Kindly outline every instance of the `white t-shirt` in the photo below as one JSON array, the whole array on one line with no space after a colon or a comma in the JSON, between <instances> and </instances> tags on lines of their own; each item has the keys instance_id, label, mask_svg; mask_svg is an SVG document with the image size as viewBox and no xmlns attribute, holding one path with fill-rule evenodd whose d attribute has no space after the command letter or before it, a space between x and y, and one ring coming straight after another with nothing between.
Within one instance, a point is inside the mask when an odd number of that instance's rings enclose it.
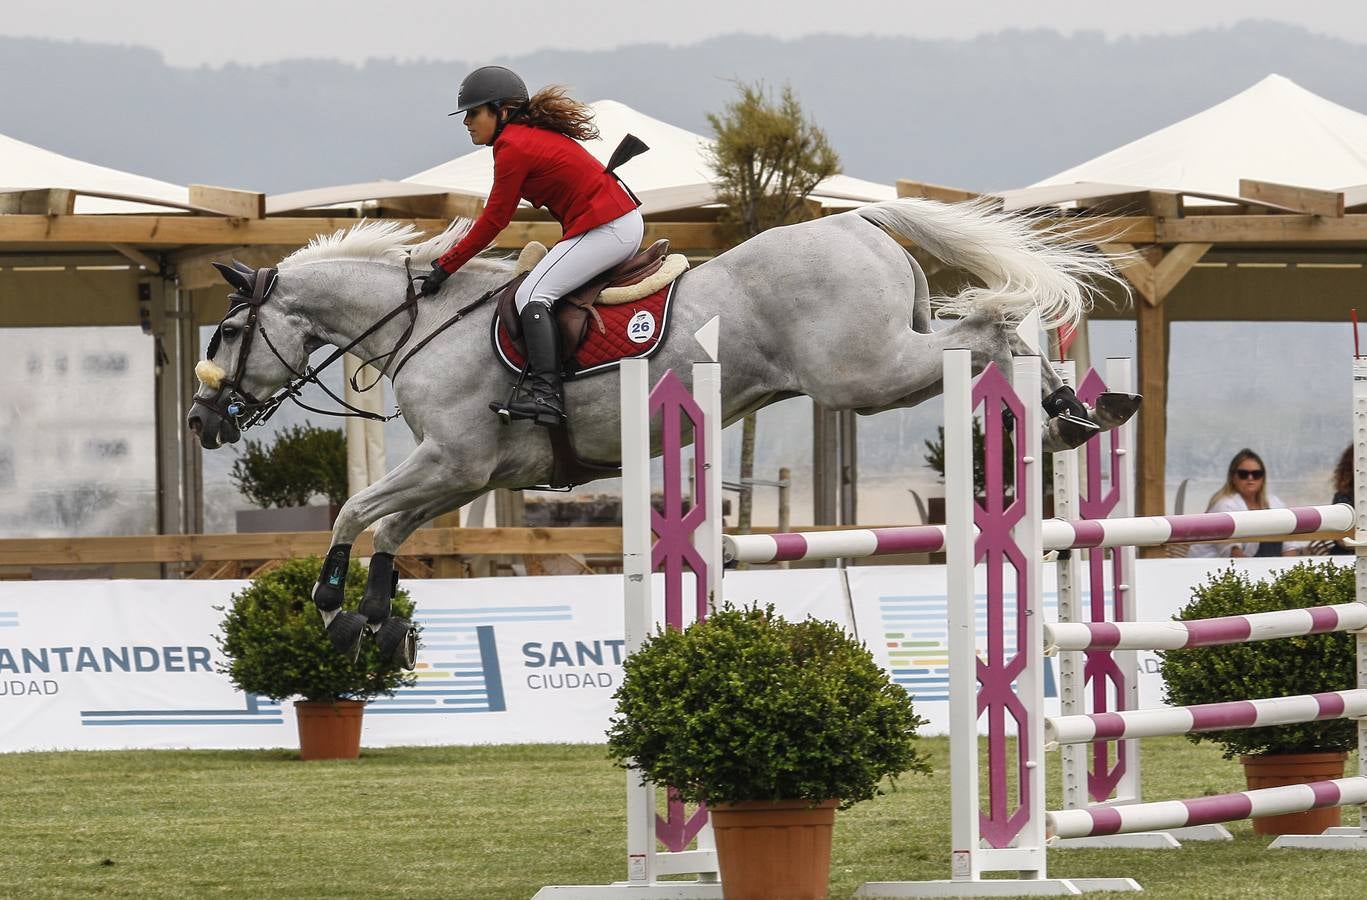
<instances>
[{"instance_id":1,"label":"white t-shirt","mask_svg":"<svg viewBox=\"0 0 1367 900\"><path fill-rule=\"evenodd\" d=\"M1233 555L1233 548L1239 546L1244 557L1252 557L1257 554L1259 541L1254 540L1244 543L1210 543L1190 545L1188 556L1192 558L1208 558L1229 557ZM1241 512L1250 510L1243 497L1236 493L1222 497L1210 506L1207 512L1214 513ZM1305 541L1285 541L1283 545L1283 552L1290 550L1299 550L1308 545ZM1268 509L1286 508L1285 504L1275 495L1267 494Z\"/></svg>"}]
</instances>

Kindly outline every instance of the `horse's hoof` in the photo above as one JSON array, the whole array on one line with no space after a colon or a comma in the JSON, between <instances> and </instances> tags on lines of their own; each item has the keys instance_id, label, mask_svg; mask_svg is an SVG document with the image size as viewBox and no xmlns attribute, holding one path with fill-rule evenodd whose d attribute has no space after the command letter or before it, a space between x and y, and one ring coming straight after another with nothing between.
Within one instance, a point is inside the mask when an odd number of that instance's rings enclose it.
<instances>
[{"instance_id":1,"label":"horse's hoof","mask_svg":"<svg viewBox=\"0 0 1367 900\"><path fill-rule=\"evenodd\" d=\"M416 666L417 650L417 631L408 620L396 617L389 617L375 631L374 636L382 659L386 661L393 659L398 661L406 669L412 670Z\"/></svg>"},{"instance_id":2,"label":"horse's hoof","mask_svg":"<svg viewBox=\"0 0 1367 900\"><path fill-rule=\"evenodd\" d=\"M365 616L355 612L341 611L336 614L326 626L327 635L331 644L336 651L351 658L353 662L359 657L361 640L365 632L367 622Z\"/></svg>"},{"instance_id":3,"label":"horse's hoof","mask_svg":"<svg viewBox=\"0 0 1367 900\"><path fill-rule=\"evenodd\" d=\"M1098 395L1092 415L1096 422L1104 429L1108 430L1124 424L1134 416L1142 404L1142 396L1137 394L1106 392Z\"/></svg>"},{"instance_id":4,"label":"horse's hoof","mask_svg":"<svg viewBox=\"0 0 1367 900\"><path fill-rule=\"evenodd\" d=\"M1098 433L1097 426L1090 422L1081 423L1072 417L1059 416L1048 420L1042 442L1042 449L1046 452L1059 452L1077 448Z\"/></svg>"}]
</instances>

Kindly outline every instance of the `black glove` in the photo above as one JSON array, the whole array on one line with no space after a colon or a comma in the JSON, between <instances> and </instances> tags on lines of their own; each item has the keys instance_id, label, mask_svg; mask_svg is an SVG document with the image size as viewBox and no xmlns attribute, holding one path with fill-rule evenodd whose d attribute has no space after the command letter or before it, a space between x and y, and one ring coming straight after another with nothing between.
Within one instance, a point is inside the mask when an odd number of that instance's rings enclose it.
<instances>
[{"instance_id":1,"label":"black glove","mask_svg":"<svg viewBox=\"0 0 1367 900\"><path fill-rule=\"evenodd\" d=\"M421 284L418 292L419 296L432 296L437 294L444 282L450 275L438 262L433 262L431 274L418 277Z\"/></svg>"}]
</instances>

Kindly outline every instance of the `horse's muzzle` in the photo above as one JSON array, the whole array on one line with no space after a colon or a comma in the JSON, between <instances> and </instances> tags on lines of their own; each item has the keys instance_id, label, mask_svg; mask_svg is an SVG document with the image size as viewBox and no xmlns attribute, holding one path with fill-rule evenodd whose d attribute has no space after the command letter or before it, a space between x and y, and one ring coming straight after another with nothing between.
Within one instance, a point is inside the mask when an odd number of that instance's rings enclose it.
<instances>
[{"instance_id":1,"label":"horse's muzzle","mask_svg":"<svg viewBox=\"0 0 1367 900\"><path fill-rule=\"evenodd\" d=\"M241 430L233 418L224 416L200 399L196 398L187 417L187 428L198 437L202 447L208 450L216 449L225 444L236 443L241 437Z\"/></svg>"}]
</instances>

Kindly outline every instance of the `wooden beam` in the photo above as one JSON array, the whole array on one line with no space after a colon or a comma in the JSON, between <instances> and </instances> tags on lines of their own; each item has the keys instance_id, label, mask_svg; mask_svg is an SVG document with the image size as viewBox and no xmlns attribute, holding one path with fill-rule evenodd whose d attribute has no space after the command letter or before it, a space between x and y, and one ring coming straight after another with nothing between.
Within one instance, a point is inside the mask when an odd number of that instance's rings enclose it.
<instances>
[{"instance_id":1,"label":"wooden beam","mask_svg":"<svg viewBox=\"0 0 1367 900\"><path fill-rule=\"evenodd\" d=\"M1074 239L1099 244L1125 242L1133 244L1149 244L1157 242L1157 220L1150 216L1079 216L1062 218L1043 218L1039 220L1039 226L1054 228Z\"/></svg>"},{"instance_id":2,"label":"wooden beam","mask_svg":"<svg viewBox=\"0 0 1367 900\"><path fill-rule=\"evenodd\" d=\"M26 214L46 216L51 215L73 215L77 192L64 189L34 189L26 190L0 192L0 214Z\"/></svg>"},{"instance_id":3,"label":"wooden beam","mask_svg":"<svg viewBox=\"0 0 1367 900\"><path fill-rule=\"evenodd\" d=\"M226 216L250 219L261 219L265 218L266 202L264 193L240 190L196 184L191 184L188 189L190 205L208 210Z\"/></svg>"},{"instance_id":4,"label":"wooden beam","mask_svg":"<svg viewBox=\"0 0 1367 900\"><path fill-rule=\"evenodd\" d=\"M198 245L303 245L316 236L357 225L355 218L309 218L279 217L260 220L181 215L153 216L78 216L0 215L0 244L125 244L143 247ZM721 247L718 229L714 223L696 222L685 223L653 222L646 224L646 241L668 236L677 249L713 249ZM561 228L556 222L514 222L497 237L493 246L500 249L519 249L532 239L550 245L561 239ZM450 222L446 219L401 219L432 235L443 230Z\"/></svg>"},{"instance_id":5,"label":"wooden beam","mask_svg":"<svg viewBox=\"0 0 1367 900\"><path fill-rule=\"evenodd\" d=\"M136 248L125 244L111 244L112 249L124 256L131 261L143 267L152 274L161 274L160 264L156 259Z\"/></svg>"},{"instance_id":6,"label":"wooden beam","mask_svg":"<svg viewBox=\"0 0 1367 900\"><path fill-rule=\"evenodd\" d=\"M1131 244L1114 243L1101 246L1103 253L1110 257L1116 269L1135 289L1149 306L1158 306L1211 247L1209 243L1176 245L1165 252L1153 244L1139 251Z\"/></svg>"},{"instance_id":7,"label":"wooden beam","mask_svg":"<svg viewBox=\"0 0 1367 900\"><path fill-rule=\"evenodd\" d=\"M981 197L980 193L964 189L916 181L908 179L897 179L896 183L897 197L902 198L921 198L934 200L945 203L956 203L975 200Z\"/></svg>"},{"instance_id":8,"label":"wooden beam","mask_svg":"<svg viewBox=\"0 0 1367 900\"><path fill-rule=\"evenodd\" d=\"M1138 362L1138 392L1144 397L1139 414L1139 456L1136 472L1136 514L1140 516L1160 516L1165 514L1166 497L1165 486L1166 464L1166 406L1168 347L1168 323L1164 305L1143 303L1135 306Z\"/></svg>"},{"instance_id":9,"label":"wooden beam","mask_svg":"<svg viewBox=\"0 0 1367 900\"><path fill-rule=\"evenodd\" d=\"M0 565L29 565L140 562L200 564L213 561L286 559L327 553L330 540L329 532L288 532L280 533L135 536L116 537L0 539ZM621 552L621 528L421 528L402 545L398 555L419 556L507 554L612 554ZM373 553L373 535L366 531L355 541L354 555L363 556Z\"/></svg>"},{"instance_id":10,"label":"wooden beam","mask_svg":"<svg viewBox=\"0 0 1367 900\"><path fill-rule=\"evenodd\" d=\"M1225 244L1248 243L1279 244L1314 244L1367 243L1367 214L1346 214L1341 218L1305 215L1241 215L1189 216L1157 223L1157 243L1206 243Z\"/></svg>"},{"instance_id":11,"label":"wooden beam","mask_svg":"<svg viewBox=\"0 0 1367 900\"><path fill-rule=\"evenodd\" d=\"M1341 191L1330 191L1249 179L1239 179L1239 195L1243 198L1271 203L1312 215L1343 219L1345 213L1345 194Z\"/></svg>"}]
</instances>

